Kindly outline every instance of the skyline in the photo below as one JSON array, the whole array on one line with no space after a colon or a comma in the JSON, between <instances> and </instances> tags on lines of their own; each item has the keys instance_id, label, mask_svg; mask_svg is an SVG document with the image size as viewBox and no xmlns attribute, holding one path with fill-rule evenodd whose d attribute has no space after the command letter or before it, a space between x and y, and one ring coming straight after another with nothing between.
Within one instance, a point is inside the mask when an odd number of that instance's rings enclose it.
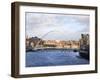
<instances>
[{"instance_id":1,"label":"skyline","mask_svg":"<svg viewBox=\"0 0 100 80\"><path fill-rule=\"evenodd\" d=\"M63 14L52 14L48 13L50 14L46 13L31 13L27 12L25 16L26 18L26 36L33 37L35 37L36 36L45 40L55 40L53 39L60 40L78 40L81 36L82 33L88 33L89 35L89 15L77 15L65 14L67 15Z\"/></svg>"}]
</instances>

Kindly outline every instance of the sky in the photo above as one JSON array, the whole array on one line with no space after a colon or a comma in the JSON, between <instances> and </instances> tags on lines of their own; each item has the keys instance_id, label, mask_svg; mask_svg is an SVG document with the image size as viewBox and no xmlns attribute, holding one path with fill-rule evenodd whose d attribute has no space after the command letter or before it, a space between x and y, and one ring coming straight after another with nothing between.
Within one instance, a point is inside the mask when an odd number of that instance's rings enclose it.
<instances>
[{"instance_id":1,"label":"sky","mask_svg":"<svg viewBox=\"0 0 100 80\"><path fill-rule=\"evenodd\" d=\"M84 33L89 33L89 15L85 15L69 14L61 14L57 13L59 14L47 13L40 13L36 12L38 13L32 12L26 12L25 14L25 18L26 36L30 37L34 37L36 36L45 40L79 40L81 38L81 34Z\"/></svg>"}]
</instances>

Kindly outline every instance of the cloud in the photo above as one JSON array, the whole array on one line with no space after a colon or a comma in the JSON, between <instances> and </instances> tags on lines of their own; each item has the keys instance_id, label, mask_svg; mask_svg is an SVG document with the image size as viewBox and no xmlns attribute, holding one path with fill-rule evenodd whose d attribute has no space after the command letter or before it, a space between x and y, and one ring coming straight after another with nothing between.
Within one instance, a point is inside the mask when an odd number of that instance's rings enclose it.
<instances>
[{"instance_id":1,"label":"cloud","mask_svg":"<svg viewBox=\"0 0 100 80\"><path fill-rule=\"evenodd\" d=\"M83 32L86 33L84 32L89 32L89 16L87 15L69 15L65 14L67 15L61 14L56 14L40 13L26 13L26 35L30 36L28 37L36 36L41 37L47 33L51 31L55 31L53 32L48 34L45 38L46 39L54 39L52 38L59 39L77 39L79 38L81 33Z\"/></svg>"}]
</instances>

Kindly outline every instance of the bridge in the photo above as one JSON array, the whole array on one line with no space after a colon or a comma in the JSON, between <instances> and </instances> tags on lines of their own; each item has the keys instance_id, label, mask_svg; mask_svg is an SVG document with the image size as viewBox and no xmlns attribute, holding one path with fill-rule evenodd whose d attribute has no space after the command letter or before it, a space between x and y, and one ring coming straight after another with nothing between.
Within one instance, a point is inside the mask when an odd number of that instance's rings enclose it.
<instances>
[{"instance_id":1,"label":"bridge","mask_svg":"<svg viewBox=\"0 0 100 80\"><path fill-rule=\"evenodd\" d=\"M77 42L67 41L55 40L42 40L43 39L45 38L43 37L45 37L49 34L51 33L58 32L63 34L63 32L58 31L54 30L53 31L49 31L49 32L45 34L40 38L41 40L40 40L37 41L35 45L31 45L29 47L27 50L27 51L30 50L34 51L38 50L42 50L45 49L43 50L48 49L50 50L51 49L57 50L55 49L60 49L64 50L67 49L72 50L70 49L74 50L78 50L79 48L79 42L75 43ZM43 43L41 46L40 43L43 42ZM33 43L34 44L34 40Z\"/></svg>"}]
</instances>

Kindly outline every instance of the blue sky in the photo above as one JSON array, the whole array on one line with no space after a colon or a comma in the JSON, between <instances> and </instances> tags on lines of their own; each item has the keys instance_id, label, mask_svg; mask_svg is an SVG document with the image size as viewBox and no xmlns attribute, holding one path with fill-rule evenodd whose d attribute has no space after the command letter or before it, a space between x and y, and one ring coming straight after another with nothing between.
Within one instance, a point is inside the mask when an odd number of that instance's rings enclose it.
<instances>
[{"instance_id":1,"label":"blue sky","mask_svg":"<svg viewBox=\"0 0 100 80\"><path fill-rule=\"evenodd\" d=\"M28 13L30 12L26 13L26 36L31 37L32 37L36 36L43 39L58 40L79 40L79 37L80 39L82 33L89 33L89 15L76 15L72 14L74 15L70 14L52 14L48 13L50 14L46 13Z\"/></svg>"}]
</instances>

